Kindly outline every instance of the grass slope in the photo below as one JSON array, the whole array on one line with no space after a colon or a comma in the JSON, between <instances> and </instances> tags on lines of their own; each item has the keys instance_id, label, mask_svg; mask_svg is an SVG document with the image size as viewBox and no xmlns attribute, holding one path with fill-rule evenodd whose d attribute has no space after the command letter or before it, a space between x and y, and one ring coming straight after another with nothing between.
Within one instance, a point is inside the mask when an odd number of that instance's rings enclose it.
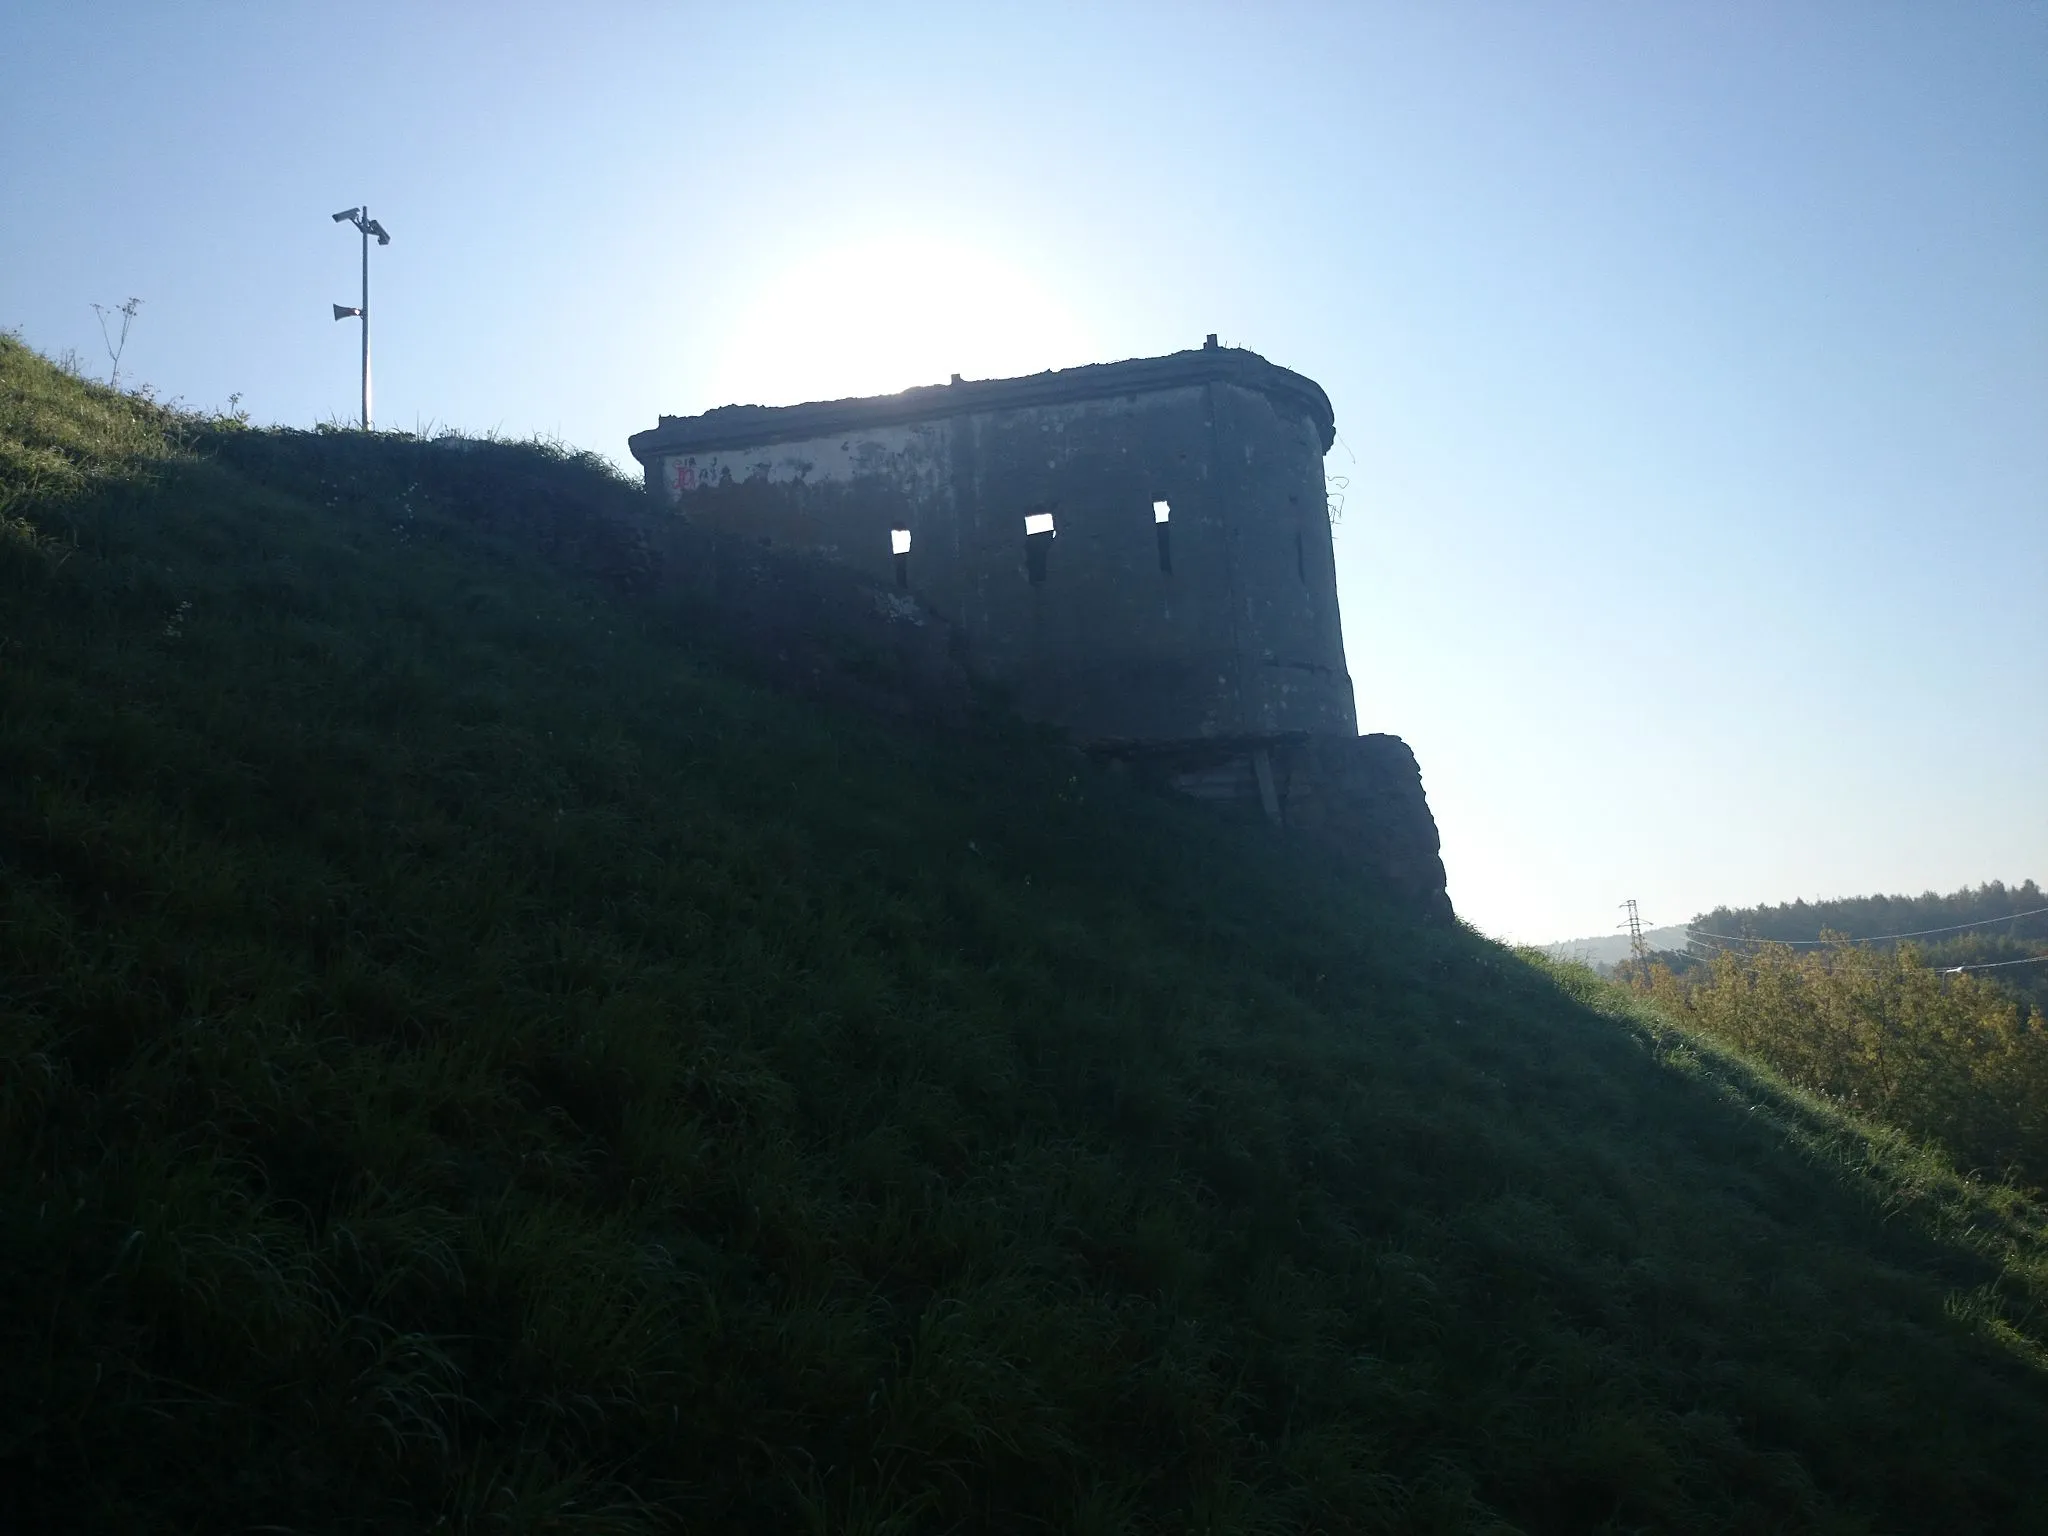
<instances>
[{"instance_id":1,"label":"grass slope","mask_svg":"<svg viewBox=\"0 0 2048 1536\"><path fill-rule=\"evenodd\" d=\"M108 394L0 341L0 1383L0 1516L21 1531L1953 1531L2040 1528L2048 1498L2048 1253L2041 1214L1627 1009L1583 972L1547 971L1459 930L1420 929L1310 851L1129 790L1024 732L924 736L754 688L690 644L685 615L563 574L487 522L499 486L548 482L593 502L633 493L541 448L481 447L429 496L417 442L235 432Z\"/></svg>"}]
</instances>

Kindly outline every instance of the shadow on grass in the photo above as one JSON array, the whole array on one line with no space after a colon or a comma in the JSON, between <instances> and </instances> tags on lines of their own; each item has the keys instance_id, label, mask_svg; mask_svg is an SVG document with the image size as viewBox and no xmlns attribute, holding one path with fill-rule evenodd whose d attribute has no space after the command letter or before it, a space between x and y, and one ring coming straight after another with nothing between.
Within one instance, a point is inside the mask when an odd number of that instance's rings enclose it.
<instances>
[{"instance_id":1,"label":"shadow on grass","mask_svg":"<svg viewBox=\"0 0 2048 1536\"><path fill-rule=\"evenodd\" d=\"M534 533L573 499L635 494L557 454L507 460L537 483L531 516L494 520L495 476L422 485L423 444L268 433L13 505L29 532L0 561L0 1508L22 1529L1442 1531L2024 1529L2044 1506L2040 1213L1683 1036L1573 972L1539 968L1464 931L1424 925L1317 851L1141 793L1025 731L899 728L748 685L688 641L688 614L604 584ZM67 386L16 348L0 364L64 409Z\"/></svg>"}]
</instances>

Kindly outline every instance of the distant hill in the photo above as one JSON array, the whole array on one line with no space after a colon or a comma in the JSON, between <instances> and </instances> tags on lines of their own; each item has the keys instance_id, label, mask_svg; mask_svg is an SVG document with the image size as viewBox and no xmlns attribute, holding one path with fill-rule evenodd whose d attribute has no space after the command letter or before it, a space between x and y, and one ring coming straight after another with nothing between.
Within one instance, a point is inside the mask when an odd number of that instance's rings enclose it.
<instances>
[{"instance_id":1,"label":"distant hill","mask_svg":"<svg viewBox=\"0 0 2048 1536\"><path fill-rule=\"evenodd\" d=\"M1626 933L1562 941L1540 946L1542 952L1553 959L1580 963L1597 968L1609 967L1628 958L1631 952L1631 940ZM1653 950L1665 950L1684 947L1686 929L1682 926L1668 926L1644 930L1644 941Z\"/></svg>"},{"instance_id":2,"label":"distant hill","mask_svg":"<svg viewBox=\"0 0 2048 1536\"><path fill-rule=\"evenodd\" d=\"M2025 1531L2048 1509L2048 1219L2029 1201L1675 1026L1578 967L1550 967L1409 909L1312 842L1152 794L991 709L939 726L749 671L704 634L702 615L614 526L661 510L589 458L511 442L451 451L401 434L254 432L96 388L0 337L0 1531L30 1532L881 1533Z\"/></svg>"}]
</instances>

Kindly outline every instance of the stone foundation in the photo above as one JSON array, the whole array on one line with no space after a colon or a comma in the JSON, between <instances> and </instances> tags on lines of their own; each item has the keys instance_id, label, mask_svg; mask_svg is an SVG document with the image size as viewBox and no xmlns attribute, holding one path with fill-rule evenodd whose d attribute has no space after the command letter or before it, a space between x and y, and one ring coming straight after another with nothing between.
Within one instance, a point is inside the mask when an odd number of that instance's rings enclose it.
<instances>
[{"instance_id":1,"label":"stone foundation","mask_svg":"<svg viewBox=\"0 0 2048 1536\"><path fill-rule=\"evenodd\" d=\"M1437 831L1413 753L1399 737L1377 734L1362 736L1303 736L1110 748L1106 755L1131 763L1150 780L1171 791L1249 815L1263 814L1268 820L1335 848L1426 914L1448 921L1453 917Z\"/></svg>"}]
</instances>

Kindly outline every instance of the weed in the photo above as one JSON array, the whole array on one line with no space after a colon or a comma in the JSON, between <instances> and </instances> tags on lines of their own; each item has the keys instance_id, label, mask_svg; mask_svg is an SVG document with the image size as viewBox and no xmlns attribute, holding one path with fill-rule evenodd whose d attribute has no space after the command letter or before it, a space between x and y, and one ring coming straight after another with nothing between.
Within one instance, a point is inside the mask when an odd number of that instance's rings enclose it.
<instances>
[{"instance_id":1,"label":"weed","mask_svg":"<svg viewBox=\"0 0 2048 1536\"><path fill-rule=\"evenodd\" d=\"M91 305L98 319L110 360L109 389L118 389L120 362L132 324L143 301L132 296L119 306L105 306L95 303ZM110 315L118 315L120 319L118 337L108 332Z\"/></svg>"}]
</instances>

